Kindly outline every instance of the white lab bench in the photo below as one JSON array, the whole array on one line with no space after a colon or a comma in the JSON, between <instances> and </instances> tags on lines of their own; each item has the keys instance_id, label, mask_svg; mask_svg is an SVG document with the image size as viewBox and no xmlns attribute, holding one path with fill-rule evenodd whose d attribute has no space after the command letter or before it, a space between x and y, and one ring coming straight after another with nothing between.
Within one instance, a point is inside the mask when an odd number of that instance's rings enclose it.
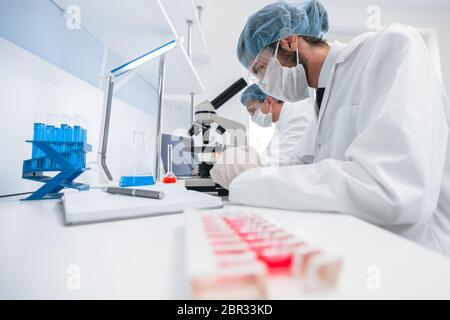
<instances>
[{"instance_id":1,"label":"white lab bench","mask_svg":"<svg viewBox=\"0 0 450 320\"><path fill-rule=\"evenodd\" d=\"M64 227L61 203L56 201L20 202L18 197L0 199L0 299L117 299L180 299L189 298L184 262L183 227L184 220L181 214L70 227ZM305 298L345 299L438 298L450 299L450 259L430 251L416 244L350 216L260 209L254 209L260 214L274 218L281 224L309 241L343 258L344 264L338 288L331 292L305 296Z\"/></svg>"}]
</instances>

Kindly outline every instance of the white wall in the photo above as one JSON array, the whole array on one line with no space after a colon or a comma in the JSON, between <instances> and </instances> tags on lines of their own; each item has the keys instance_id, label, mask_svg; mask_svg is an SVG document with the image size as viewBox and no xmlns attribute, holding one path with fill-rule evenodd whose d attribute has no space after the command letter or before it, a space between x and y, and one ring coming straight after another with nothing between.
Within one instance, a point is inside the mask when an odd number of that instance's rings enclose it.
<instances>
[{"instance_id":1,"label":"white wall","mask_svg":"<svg viewBox=\"0 0 450 320\"><path fill-rule=\"evenodd\" d=\"M162 129L163 133L181 136L187 136L187 132L191 125L192 125L190 103L190 97L183 96L181 97L169 96L164 101L164 106L162 118Z\"/></svg>"},{"instance_id":2,"label":"white wall","mask_svg":"<svg viewBox=\"0 0 450 320\"><path fill-rule=\"evenodd\" d=\"M88 161L96 161L100 123L100 119L103 102L103 91L0 37L0 86L1 90L0 103L1 110L0 125L0 143L1 149L0 178L0 195L10 194L33 191L43 184L25 181L21 179L23 160L31 158L31 146L24 141L32 139L34 117L34 113L46 113L80 115L88 122L88 143L93 144L93 152L88 154ZM154 140L155 124L154 118L140 110L125 103L118 99L114 98L111 123L111 132L108 153L109 164L114 178L118 179L127 169L132 149L132 138L134 130L147 131L149 140ZM95 170L82 175L79 180L94 184L98 182L98 177Z\"/></svg>"},{"instance_id":3,"label":"white wall","mask_svg":"<svg viewBox=\"0 0 450 320\"><path fill-rule=\"evenodd\" d=\"M446 0L430 0L426 1L410 0L337 0L323 0L324 5L328 8L331 24L331 29L337 26L343 26L366 27L367 15L366 11L368 6L373 5L378 5L381 10L381 23L384 25L394 22L411 25L418 28L430 28L436 30L439 45L443 80L447 93L450 93L450 43L447 39L450 31L450 1Z\"/></svg>"},{"instance_id":4,"label":"white wall","mask_svg":"<svg viewBox=\"0 0 450 320\"><path fill-rule=\"evenodd\" d=\"M250 1L234 0L219 1L213 0L205 0L206 7L203 13L203 25L211 59L211 63L199 68L200 76L206 87L206 97L213 98L225 88L243 74L242 69L236 57L236 45L241 31L249 15L273 1L263 0L254 0ZM450 91L450 43L447 39L450 32L450 0L429 0L425 1L411 0L322 0L328 11L332 29L337 26L366 27L367 15L366 10L369 5L379 5L381 10L381 20L382 24L397 22L411 25L422 28L436 28L439 42L444 84L448 94ZM247 115L237 97L217 112L224 116L229 117L237 121L248 121Z\"/></svg>"},{"instance_id":5,"label":"white wall","mask_svg":"<svg viewBox=\"0 0 450 320\"><path fill-rule=\"evenodd\" d=\"M241 31L248 16L258 8L260 1L248 1L230 0L222 1L206 0L206 7L203 12L202 19L202 23L204 31L211 62L206 65L198 67L198 71L206 90L206 94L202 98L213 99L225 89L240 77L244 75L240 64L236 57L236 46ZM219 109L218 114L222 116L230 118L248 125L248 115L244 108L239 101L239 95ZM201 100L200 96L197 101Z\"/></svg>"}]
</instances>

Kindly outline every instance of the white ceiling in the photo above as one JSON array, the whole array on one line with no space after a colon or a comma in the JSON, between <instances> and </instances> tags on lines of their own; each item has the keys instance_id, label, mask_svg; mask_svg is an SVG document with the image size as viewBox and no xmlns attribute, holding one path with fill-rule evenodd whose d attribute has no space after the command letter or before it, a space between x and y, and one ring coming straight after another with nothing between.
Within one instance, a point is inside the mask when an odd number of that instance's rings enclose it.
<instances>
[{"instance_id":1,"label":"white ceiling","mask_svg":"<svg viewBox=\"0 0 450 320\"><path fill-rule=\"evenodd\" d=\"M337 4L342 3L346 5L350 3L359 3L357 4L366 3L367 5L388 4L392 4L397 6L402 5L406 7L410 5L429 7L450 7L450 0L331 0ZM258 2L262 4L266 4L271 3L277 0L257 0L254 2ZM208 5L214 5L214 0L201 0ZM330 0L321 0L325 3ZM297 0L286 0L289 1L299 1Z\"/></svg>"},{"instance_id":2,"label":"white ceiling","mask_svg":"<svg viewBox=\"0 0 450 320\"><path fill-rule=\"evenodd\" d=\"M412 4L416 5L420 5L429 7L438 6L445 6L450 5L450 0L346 0L344 1L353 2L365 2L369 4L373 4L382 3L386 4L391 3L389 4L403 5L407 6ZM338 1L340 0L336 0L334 1Z\"/></svg>"}]
</instances>

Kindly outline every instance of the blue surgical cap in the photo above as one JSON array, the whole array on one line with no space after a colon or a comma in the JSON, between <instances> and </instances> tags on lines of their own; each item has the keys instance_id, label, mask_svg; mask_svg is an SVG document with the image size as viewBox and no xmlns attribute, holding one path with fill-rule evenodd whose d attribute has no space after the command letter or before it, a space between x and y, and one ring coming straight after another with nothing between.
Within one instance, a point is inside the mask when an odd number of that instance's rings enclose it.
<instances>
[{"instance_id":1,"label":"blue surgical cap","mask_svg":"<svg viewBox=\"0 0 450 320\"><path fill-rule=\"evenodd\" d=\"M241 103L245 106L250 103L257 101L263 102L268 96L268 95L263 92L258 85L254 84L250 86L242 93L241 98Z\"/></svg>"},{"instance_id":2,"label":"blue surgical cap","mask_svg":"<svg viewBox=\"0 0 450 320\"><path fill-rule=\"evenodd\" d=\"M269 45L284 38L294 35L309 36L323 39L329 28L327 11L321 3L316 0L300 0L295 2L279 1L267 6L250 16L239 38L237 50L238 59L244 67L248 68L260 52Z\"/></svg>"}]
</instances>

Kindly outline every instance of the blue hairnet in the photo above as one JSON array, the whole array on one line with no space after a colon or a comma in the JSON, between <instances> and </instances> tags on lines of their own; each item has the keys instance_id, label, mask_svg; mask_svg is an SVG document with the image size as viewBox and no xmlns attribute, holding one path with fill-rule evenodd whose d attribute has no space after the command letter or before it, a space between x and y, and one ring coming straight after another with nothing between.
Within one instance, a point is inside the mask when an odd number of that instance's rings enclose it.
<instances>
[{"instance_id":1,"label":"blue hairnet","mask_svg":"<svg viewBox=\"0 0 450 320\"><path fill-rule=\"evenodd\" d=\"M241 103L246 106L248 105L246 104L256 101L264 102L263 101L269 96L263 92L258 85L254 84L250 86L242 93L241 98Z\"/></svg>"},{"instance_id":2,"label":"blue hairnet","mask_svg":"<svg viewBox=\"0 0 450 320\"><path fill-rule=\"evenodd\" d=\"M260 52L269 45L279 40L293 35L308 36L314 37L322 39L329 29L328 16L327 12L323 5L316 0L301 0L294 2L278 1L265 7L254 14L250 16L239 38L237 50L238 59L244 67L248 68Z\"/></svg>"}]
</instances>

